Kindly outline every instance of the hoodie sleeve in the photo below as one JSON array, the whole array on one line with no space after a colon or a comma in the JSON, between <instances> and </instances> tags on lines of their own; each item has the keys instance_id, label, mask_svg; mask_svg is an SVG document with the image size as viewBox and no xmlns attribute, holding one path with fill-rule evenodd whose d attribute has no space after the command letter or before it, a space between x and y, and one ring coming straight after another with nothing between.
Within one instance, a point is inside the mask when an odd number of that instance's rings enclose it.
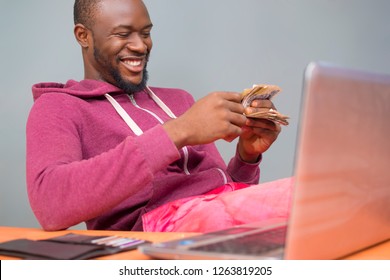
<instances>
[{"instance_id":1,"label":"hoodie sleeve","mask_svg":"<svg viewBox=\"0 0 390 280\"><path fill-rule=\"evenodd\" d=\"M235 155L230 161L227 167L227 171L232 178L234 182L240 182L248 184L257 184L259 183L260 175L260 170L259 165L262 159L261 155L257 163L248 163L243 161L240 156L237 150Z\"/></svg>"},{"instance_id":2,"label":"hoodie sleeve","mask_svg":"<svg viewBox=\"0 0 390 280\"><path fill-rule=\"evenodd\" d=\"M180 158L179 152L161 125L157 125L138 137L130 136L113 148L103 153L88 159L83 159L82 138L81 128L77 124L77 120L82 117L72 102L56 93L56 97L49 98L41 97L35 102L28 119L26 131L27 143L26 165L27 169L27 185L30 204L39 222L45 230L55 230L64 229L102 214L138 192L142 188L148 188L152 191L150 183L153 179L153 174Z\"/></svg>"}]
</instances>

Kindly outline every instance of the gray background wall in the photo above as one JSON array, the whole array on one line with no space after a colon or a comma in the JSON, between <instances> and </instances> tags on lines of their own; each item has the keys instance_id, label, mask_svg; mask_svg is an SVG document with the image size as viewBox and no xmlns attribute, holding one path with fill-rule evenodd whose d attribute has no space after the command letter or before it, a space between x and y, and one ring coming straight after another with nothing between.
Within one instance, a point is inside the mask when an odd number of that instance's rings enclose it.
<instances>
[{"instance_id":1,"label":"gray background wall","mask_svg":"<svg viewBox=\"0 0 390 280\"><path fill-rule=\"evenodd\" d=\"M151 85L183 88L191 92L197 100L213 90L239 91L256 83L275 83L284 90L274 101L278 109L291 117L291 124L284 128L278 140L265 155L262 165L262 181L264 182L292 175L295 142L298 122L303 70L307 63L313 60L324 60L351 67L381 72L390 73L390 21L388 17L390 1L383 0L222 0L145 0L155 26L152 33L154 46L149 67ZM32 105L31 84L43 81L55 81L64 82L70 78L80 80L83 76L80 50L73 37L72 9L73 1L29 0L10 1L0 0L0 27L1 31L0 50L0 95L0 131L1 135L0 158L0 226L40 227L30 209L26 193L25 178L25 127L27 116ZM235 144L218 140L217 144L226 162L234 152Z\"/></svg>"}]
</instances>

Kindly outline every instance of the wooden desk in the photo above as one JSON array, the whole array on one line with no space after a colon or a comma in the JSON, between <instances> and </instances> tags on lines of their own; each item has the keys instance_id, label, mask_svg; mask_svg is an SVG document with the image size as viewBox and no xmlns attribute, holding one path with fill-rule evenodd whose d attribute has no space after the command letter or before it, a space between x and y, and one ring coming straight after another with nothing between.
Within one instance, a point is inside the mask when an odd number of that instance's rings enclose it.
<instances>
[{"instance_id":1,"label":"wooden desk","mask_svg":"<svg viewBox=\"0 0 390 280\"><path fill-rule=\"evenodd\" d=\"M68 233L73 233L99 236L100 235L112 235L125 237L136 238L147 240L154 242L168 241L169 240L195 235L197 233L168 233L146 232L117 231L82 230L72 230L47 232L41 229L31 228L0 227L0 242L3 242L15 239L24 238L35 240L44 239L59 236ZM133 250L131 251L123 252L118 254L105 256L97 259L120 260L127 260L131 259L144 260L152 259L137 250ZM0 260L14 260L19 258L0 255Z\"/></svg>"},{"instance_id":2,"label":"wooden desk","mask_svg":"<svg viewBox=\"0 0 390 280\"><path fill-rule=\"evenodd\" d=\"M167 233L145 232L115 231L76 230L72 230L49 232L43 231L42 229L28 228L0 227L0 242L8 241L13 239L26 238L34 240L44 239L62 235L72 232L73 233L91 235L114 235L118 236L143 239L155 242L161 242L195 235L198 233ZM376 260L382 259L383 260L390 260L390 240L351 255L344 259L355 260L360 259L371 260L375 259ZM119 253L114 255L105 256L97 259L122 260L136 259L139 260L147 260L151 258L136 250ZM19 259L12 257L0 255L0 260L6 260Z\"/></svg>"}]
</instances>

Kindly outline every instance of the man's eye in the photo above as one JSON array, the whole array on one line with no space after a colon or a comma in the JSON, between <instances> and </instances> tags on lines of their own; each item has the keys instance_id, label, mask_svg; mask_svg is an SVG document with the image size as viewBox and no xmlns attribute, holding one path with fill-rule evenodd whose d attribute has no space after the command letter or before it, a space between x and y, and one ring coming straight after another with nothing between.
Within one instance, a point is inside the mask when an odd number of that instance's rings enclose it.
<instances>
[{"instance_id":1,"label":"man's eye","mask_svg":"<svg viewBox=\"0 0 390 280\"><path fill-rule=\"evenodd\" d=\"M123 38L124 38L128 37L129 33L117 33L116 36Z\"/></svg>"},{"instance_id":2,"label":"man's eye","mask_svg":"<svg viewBox=\"0 0 390 280\"><path fill-rule=\"evenodd\" d=\"M150 37L151 33L149 32L145 32L141 34L143 35L142 36L145 38L146 38Z\"/></svg>"}]
</instances>

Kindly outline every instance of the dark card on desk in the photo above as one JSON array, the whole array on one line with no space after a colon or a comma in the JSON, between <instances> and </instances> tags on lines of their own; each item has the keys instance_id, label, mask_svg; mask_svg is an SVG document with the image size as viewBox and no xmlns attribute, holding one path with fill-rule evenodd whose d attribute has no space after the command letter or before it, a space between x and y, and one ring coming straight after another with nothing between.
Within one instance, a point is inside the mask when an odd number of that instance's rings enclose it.
<instances>
[{"instance_id":1,"label":"dark card on desk","mask_svg":"<svg viewBox=\"0 0 390 280\"><path fill-rule=\"evenodd\" d=\"M69 233L69 234L64 235L48 239L40 240L19 239L6 242L0 244L0 254L18 257L25 259L43 259L48 260L52 259L61 260L73 260L89 259L101 256L114 254L135 249L142 244L149 243L145 240L114 236L92 236Z\"/></svg>"}]
</instances>

